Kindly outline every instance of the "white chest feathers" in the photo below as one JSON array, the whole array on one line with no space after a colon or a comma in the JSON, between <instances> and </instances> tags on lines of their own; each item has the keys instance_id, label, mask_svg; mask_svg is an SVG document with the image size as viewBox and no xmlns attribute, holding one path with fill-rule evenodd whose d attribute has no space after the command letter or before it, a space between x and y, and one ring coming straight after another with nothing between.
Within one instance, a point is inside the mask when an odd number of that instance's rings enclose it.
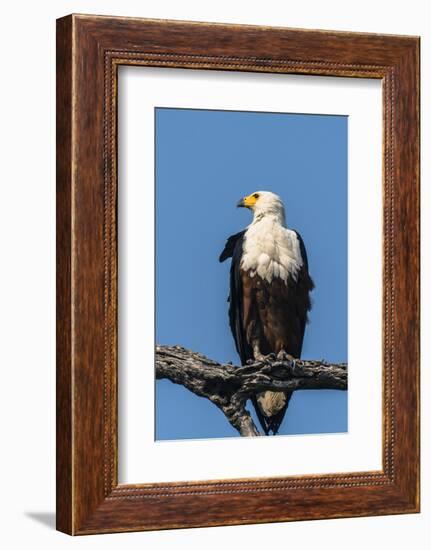
<instances>
[{"instance_id":1,"label":"white chest feathers","mask_svg":"<svg viewBox=\"0 0 431 550\"><path fill-rule=\"evenodd\" d=\"M241 270L248 271L253 278L256 274L270 283L274 278L279 278L286 282L291 277L296 281L303 262L300 249L300 242L295 232L286 228L276 220L265 217L249 226L244 236L243 251L241 262Z\"/></svg>"}]
</instances>

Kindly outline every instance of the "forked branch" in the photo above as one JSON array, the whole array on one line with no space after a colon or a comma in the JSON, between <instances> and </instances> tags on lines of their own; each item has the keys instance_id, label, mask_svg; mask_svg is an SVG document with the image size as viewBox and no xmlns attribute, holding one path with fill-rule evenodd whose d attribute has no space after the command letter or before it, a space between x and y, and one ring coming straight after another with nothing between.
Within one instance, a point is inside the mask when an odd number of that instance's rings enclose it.
<instances>
[{"instance_id":1,"label":"forked branch","mask_svg":"<svg viewBox=\"0 0 431 550\"><path fill-rule=\"evenodd\" d=\"M231 425L243 436L256 436L261 435L245 407L247 400L257 393L268 390L279 391L289 390L328 389L347 390L347 363L334 364L323 361L279 359L270 357L245 366L238 367L231 364L220 364L199 353L188 350L180 346L156 346L156 378L169 380L186 388L197 395L208 399L222 411Z\"/></svg>"}]
</instances>

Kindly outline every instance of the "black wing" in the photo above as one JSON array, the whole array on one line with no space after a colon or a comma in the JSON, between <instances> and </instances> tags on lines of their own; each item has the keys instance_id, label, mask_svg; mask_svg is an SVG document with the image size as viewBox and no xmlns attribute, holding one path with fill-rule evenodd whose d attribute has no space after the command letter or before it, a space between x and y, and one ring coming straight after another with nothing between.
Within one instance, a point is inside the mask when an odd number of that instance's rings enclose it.
<instances>
[{"instance_id":1,"label":"black wing","mask_svg":"<svg viewBox=\"0 0 431 550\"><path fill-rule=\"evenodd\" d=\"M293 230L297 237L300 245L300 251L303 263L303 265L306 269L308 274L308 259L306 250L304 242L300 234L295 230Z\"/></svg>"},{"instance_id":2,"label":"black wing","mask_svg":"<svg viewBox=\"0 0 431 550\"><path fill-rule=\"evenodd\" d=\"M229 318L231 331L235 342L236 348L241 360L241 364L246 364L246 361L253 358L252 348L248 345L243 327L243 293L240 270L240 265L243 249L243 241L245 230L228 238L224 249L219 257L219 261L222 262L232 256L230 275L230 292L228 300L229 302Z\"/></svg>"},{"instance_id":3,"label":"black wing","mask_svg":"<svg viewBox=\"0 0 431 550\"><path fill-rule=\"evenodd\" d=\"M314 289L314 283L309 274L308 269L308 258L304 242L300 234L296 231L294 231L299 241L301 254L303 265L298 275L297 284L297 304L296 313L301 322L301 329L302 333L301 340L301 349L306 324L308 320L308 313L311 309L312 305L309 293Z\"/></svg>"},{"instance_id":4,"label":"black wing","mask_svg":"<svg viewBox=\"0 0 431 550\"><path fill-rule=\"evenodd\" d=\"M242 241L243 237L245 233L245 229L244 231L240 232L229 237L226 242L225 246L222 252L219 257L219 262L223 262L227 259L233 256L234 250L236 245L238 241Z\"/></svg>"}]
</instances>

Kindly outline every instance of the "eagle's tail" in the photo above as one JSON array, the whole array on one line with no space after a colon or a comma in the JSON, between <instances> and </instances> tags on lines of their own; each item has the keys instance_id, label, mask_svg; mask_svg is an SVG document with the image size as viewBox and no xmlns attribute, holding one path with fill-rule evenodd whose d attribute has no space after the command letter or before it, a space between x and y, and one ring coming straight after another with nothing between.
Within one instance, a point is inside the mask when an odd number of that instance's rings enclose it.
<instances>
[{"instance_id":1,"label":"eagle's tail","mask_svg":"<svg viewBox=\"0 0 431 550\"><path fill-rule=\"evenodd\" d=\"M265 434L268 435L271 431L273 435L276 435L284 418L291 397L293 392L277 392L268 391L255 395L252 399L259 421Z\"/></svg>"}]
</instances>

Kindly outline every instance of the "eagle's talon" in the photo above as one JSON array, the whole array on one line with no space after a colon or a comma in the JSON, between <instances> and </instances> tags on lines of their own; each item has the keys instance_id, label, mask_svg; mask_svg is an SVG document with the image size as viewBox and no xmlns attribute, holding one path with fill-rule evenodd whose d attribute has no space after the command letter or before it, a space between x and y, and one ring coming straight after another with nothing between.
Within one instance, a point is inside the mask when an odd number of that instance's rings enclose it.
<instances>
[{"instance_id":1,"label":"eagle's talon","mask_svg":"<svg viewBox=\"0 0 431 550\"><path fill-rule=\"evenodd\" d=\"M284 350L280 350L277 355L277 359L281 361L288 361L293 363L295 362L295 358Z\"/></svg>"}]
</instances>

